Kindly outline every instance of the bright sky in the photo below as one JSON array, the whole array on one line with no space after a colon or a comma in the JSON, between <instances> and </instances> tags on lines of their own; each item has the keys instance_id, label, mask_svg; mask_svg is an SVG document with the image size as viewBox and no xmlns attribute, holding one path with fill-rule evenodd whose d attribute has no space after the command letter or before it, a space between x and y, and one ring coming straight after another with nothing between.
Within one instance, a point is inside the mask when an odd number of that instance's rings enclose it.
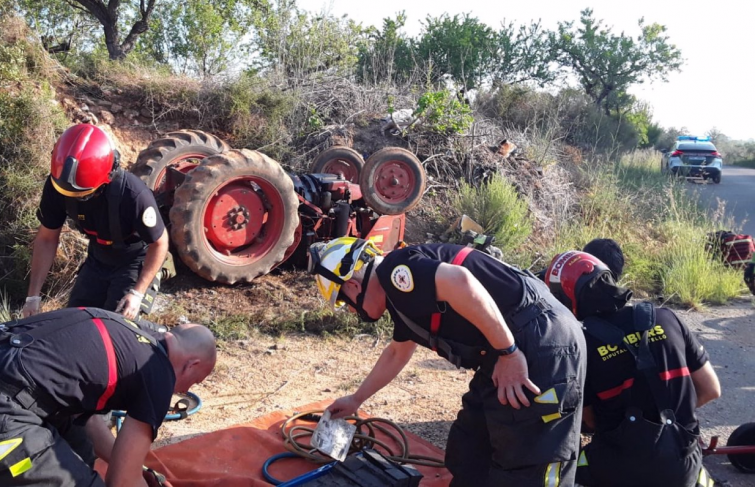
<instances>
[{"instance_id":1,"label":"bright sky","mask_svg":"<svg viewBox=\"0 0 755 487\"><path fill-rule=\"evenodd\" d=\"M687 127L691 133L701 135L714 126L734 139L755 139L755 125L751 120L755 113L755 63L752 52L755 45L755 2L743 0L717 0L704 3L700 0L675 1L669 0L637 0L627 1L605 0L524 0L505 2L490 0L435 0L395 2L389 1L321 0L296 0L301 9L315 12L328 11L339 16L345 14L364 25L381 26L383 17L394 17L398 11L405 10L408 17L406 33L413 37L421 31L421 21L430 15L470 13L497 30L504 19L521 23L541 19L546 28L555 28L558 21L578 20L580 11L586 7L592 8L596 18L602 19L617 32L624 31L633 37L640 33L636 21L643 16L647 23L657 22L667 26L671 42L679 47L686 62L681 73L671 74L668 83L656 82L651 85L642 85L630 91L653 106L655 120L665 127Z\"/></svg>"}]
</instances>

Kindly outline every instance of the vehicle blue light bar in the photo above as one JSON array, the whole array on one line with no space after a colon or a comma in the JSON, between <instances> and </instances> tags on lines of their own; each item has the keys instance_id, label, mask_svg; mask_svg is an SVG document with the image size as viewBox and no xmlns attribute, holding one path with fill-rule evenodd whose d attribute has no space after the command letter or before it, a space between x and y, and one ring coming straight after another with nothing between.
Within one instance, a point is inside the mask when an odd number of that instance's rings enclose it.
<instances>
[{"instance_id":1,"label":"vehicle blue light bar","mask_svg":"<svg viewBox=\"0 0 755 487\"><path fill-rule=\"evenodd\" d=\"M679 141L689 140L689 141L710 142L711 138L707 136L703 137L697 136L678 136L677 139Z\"/></svg>"}]
</instances>

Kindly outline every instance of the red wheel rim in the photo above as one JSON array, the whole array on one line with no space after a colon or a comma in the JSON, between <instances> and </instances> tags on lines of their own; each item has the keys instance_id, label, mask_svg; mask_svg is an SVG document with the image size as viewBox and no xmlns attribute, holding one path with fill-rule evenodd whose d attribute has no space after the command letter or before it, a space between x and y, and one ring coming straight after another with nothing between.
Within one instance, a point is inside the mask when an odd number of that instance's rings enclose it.
<instances>
[{"instance_id":1,"label":"red wheel rim","mask_svg":"<svg viewBox=\"0 0 755 487\"><path fill-rule=\"evenodd\" d=\"M344 179L350 182L358 183L359 175L358 168L347 160L341 159L332 159L325 164L322 169L323 173L339 175Z\"/></svg>"},{"instance_id":2,"label":"red wheel rim","mask_svg":"<svg viewBox=\"0 0 755 487\"><path fill-rule=\"evenodd\" d=\"M397 161L387 161L383 163L376 169L373 181L373 186L380 199L390 204L398 204L403 202L410 198L415 189L417 182L413 171L410 165L405 162L396 160Z\"/></svg>"},{"instance_id":3,"label":"red wheel rim","mask_svg":"<svg viewBox=\"0 0 755 487\"><path fill-rule=\"evenodd\" d=\"M203 220L206 245L219 261L232 265L248 265L265 256L280 238L284 224L284 210L283 201L276 189L266 180L250 176L246 176L227 181L217 188L206 204L203 212L204 216Z\"/></svg>"},{"instance_id":4,"label":"red wheel rim","mask_svg":"<svg viewBox=\"0 0 755 487\"><path fill-rule=\"evenodd\" d=\"M165 185L167 172L169 167L172 167L185 174L187 174L195 168L207 155L199 154L189 154L175 159L166 164L159 173L155 181L153 192L156 194L162 193Z\"/></svg>"},{"instance_id":5,"label":"red wheel rim","mask_svg":"<svg viewBox=\"0 0 755 487\"><path fill-rule=\"evenodd\" d=\"M287 260L291 257L298 247L301 241L303 233L302 223L300 222L295 231L294 236L294 241L290 247L285 251L283 262Z\"/></svg>"}]
</instances>

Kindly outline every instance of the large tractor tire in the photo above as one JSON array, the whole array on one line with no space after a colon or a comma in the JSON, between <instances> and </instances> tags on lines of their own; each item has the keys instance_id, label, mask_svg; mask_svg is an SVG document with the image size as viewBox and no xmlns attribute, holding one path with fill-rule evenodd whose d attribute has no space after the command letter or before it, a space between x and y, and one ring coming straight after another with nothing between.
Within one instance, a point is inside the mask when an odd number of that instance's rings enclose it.
<instances>
[{"instance_id":1,"label":"large tractor tire","mask_svg":"<svg viewBox=\"0 0 755 487\"><path fill-rule=\"evenodd\" d=\"M360 180L360 186L363 197L368 206L379 214L386 215L396 215L408 212L418 204L424 193L426 182L426 175L423 166L414 154L402 148L388 147L380 150L369 157L361 173Z\"/></svg>"},{"instance_id":2,"label":"large tractor tire","mask_svg":"<svg viewBox=\"0 0 755 487\"><path fill-rule=\"evenodd\" d=\"M196 130L182 130L168 133L165 137L152 141L148 147L140 152L131 171L142 179L149 188L157 194L161 193L165 184L168 167L173 167L185 174L193 170L202 159L231 149L224 141L210 134Z\"/></svg>"},{"instance_id":3,"label":"large tractor tire","mask_svg":"<svg viewBox=\"0 0 755 487\"><path fill-rule=\"evenodd\" d=\"M751 446L755 449L755 423L746 423L735 429L730 436L727 442L727 446ZM727 455L732 465L742 472L751 474L755 473L755 454L744 454L731 454Z\"/></svg>"},{"instance_id":4,"label":"large tractor tire","mask_svg":"<svg viewBox=\"0 0 755 487\"><path fill-rule=\"evenodd\" d=\"M350 182L358 184L361 172L365 163L362 157L357 151L345 146L334 146L322 152L314 161L311 167L311 173L321 173L338 175Z\"/></svg>"},{"instance_id":5,"label":"large tractor tire","mask_svg":"<svg viewBox=\"0 0 755 487\"><path fill-rule=\"evenodd\" d=\"M287 249L292 245L299 224L298 201L292 181L277 162L258 152L246 150L232 150L203 159L199 166L188 174L186 180L175 192L174 203L170 211L171 237L183 262L197 274L208 280L227 284L250 282L258 276L266 274L283 260Z\"/></svg>"}]
</instances>

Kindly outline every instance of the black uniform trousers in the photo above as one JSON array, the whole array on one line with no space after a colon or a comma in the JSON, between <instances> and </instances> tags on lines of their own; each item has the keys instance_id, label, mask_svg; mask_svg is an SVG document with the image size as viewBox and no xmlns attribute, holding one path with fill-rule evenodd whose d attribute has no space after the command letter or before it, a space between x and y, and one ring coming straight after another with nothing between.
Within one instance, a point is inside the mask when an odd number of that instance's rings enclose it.
<instances>
[{"instance_id":1,"label":"black uniform trousers","mask_svg":"<svg viewBox=\"0 0 755 487\"><path fill-rule=\"evenodd\" d=\"M97 307L114 312L118 304L125 295L136 283L143 266L146 251L135 254L125 254L121 263L114 265L107 265L89 254L79 271L69 298L68 307Z\"/></svg>"},{"instance_id":2,"label":"black uniform trousers","mask_svg":"<svg viewBox=\"0 0 755 487\"><path fill-rule=\"evenodd\" d=\"M506 319L520 349L527 359L530 379L542 390L538 397L526 390L531 405L518 410L501 404L491 377L496 362L486 363L478 369L470 384L470 389L462 398L463 406L451 428L446 449L446 466L454 476L450 487L553 487L574 485L580 441L583 391L586 367L585 340L579 323L537 280L522 275L525 291L520 310L539 301L545 309L534 319L524 323Z\"/></svg>"},{"instance_id":3,"label":"black uniform trousers","mask_svg":"<svg viewBox=\"0 0 755 487\"><path fill-rule=\"evenodd\" d=\"M88 462L93 463L93 456L85 461L74 451L84 445L80 443L87 440L77 435L83 433L83 428L69 428L71 422L70 418L57 418L48 422L36 413L24 408L11 396L7 386L0 383L0 485L4 487L26 486L31 485L45 487L104 487L104 482ZM0 377L3 382L21 389L31 386L13 359L18 350L6 344L0 344ZM62 436L61 432L72 435L69 442ZM60 433L54 423L62 427Z\"/></svg>"}]
</instances>

